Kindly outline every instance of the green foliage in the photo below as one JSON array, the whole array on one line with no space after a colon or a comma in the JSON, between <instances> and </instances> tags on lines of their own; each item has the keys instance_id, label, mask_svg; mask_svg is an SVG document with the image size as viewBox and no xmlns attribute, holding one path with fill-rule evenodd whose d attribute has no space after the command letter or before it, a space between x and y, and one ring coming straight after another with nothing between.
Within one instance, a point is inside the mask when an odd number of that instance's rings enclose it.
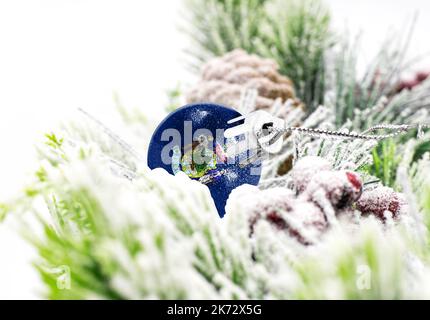
<instances>
[{"instance_id":1,"label":"green foliage","mask_svg":"<svg viewBox=\"0 0 430 320\"><path fill-rule=\"evenodd\" d=\"M6 216L6 215L9 210L6 204L0 203L0 222L3 221Z\"/></svg>"},{"instance_id":2,"label":"green foliage","mask_svg":"<svg viewBox=\"0 0 430 320\"><path fill-rule=\"evenodd\" d=\"M215 56L219 56L236 48L242 48L250 52L255 52L255 40L260 37L261 28L266 19L265 4L271 0L187 0L187 7L191 14L188 19L191 24L187 30L194 44L194 48L190 49L188 53L194 58L196 68L200 64L206 62L209 57Z\"/></svg>"},{"instance_id":3,"label":"green foliage","mask_svg":"<svg viewBox=\"0 0 430 320\"><path fill-rule=\"evenodd\" d=\"M424 230L426 237L426 244L430 243L430 177L428 173L430 172L430 153L425 153L423 157L416 161L411 164L408 168L409 178L412 183L412 187L414 194L409 196L412 197L417 201L413 204L414 210L420 210L419 217L425 225L426 230ZM428 258L430 262L430 252L427 247L422 254ZM406 155L407 158L411 159L414 153L414 149L412 149L409 154ZM420 230L417 230L417 234Z\"/></svg>"},{"instance_id":4,"label":"green foliage","mask_svg":"<svg viewBox=\"0 0 430 320\"><path fill-rule=\"evenodd\" d=\"M82 299L91 298L120 299L141 298L180 299L196 297L208 297L209 292L221 287L215 275L225 271L232 282L243 286L244 266L229 253L229 248L222 244L215 224L215 229L209 227L218 217L208 202L209 195L207 189L195 181L189 195L183 194L184 181L178 181L164 172L152 174L146 173L131 186L128 180L105 175L107 169L97 161L80 160L69 153L69 161L64 163L61 169L57 166L48 168L47 178L49 182L39 191L49 209L51 219L47 220L32 207L43 227L42 235L34 233L31 227L26 232L26 236L37 248L39 256L36 266L47 287L47 296L52 299ZM70 288L61 285L61 273L66 269L70 278ZM191 284L204 287L202 291L188 288ZM195 230L200 230L203 241L196 239ZM189 208L195 205L195 210L181 208L184 204ZM170 182L160 183L166 175ZM234 262L232 268L225 267Z\"/></svg>"},{"instance_id":5,"label":"green foliage","mask_svg":"<svg viewBox=\"0 0 430 320\"><path fill-rule=\"evenodd\" d=\"M413 161L415 162L422 158L424 154L430 152L430 141L423 141L418 144L415 150Z\"/></svg>"},{"instance_id":6,"label":"green foliage","mask_svg":"<svg viewBox=\"0 0 430 320\"><path fill-rule=\"evenodd\" d=\"M393 188L397 190L401 190L397 176L399 167L401 165L413 168L422 160L426 157L429 152L429 145L427 137L423 140L415 138L416 132L412 132L401 137L393 138L388 140L380 141L376 147L372 151L372 164L364 166L363 170L367 173L379 179L382 184ZM405 153L408 154L406 157Z\"/></svg>"},{"instance_id":7,"label":"green foliage","mask_svg":"<svg viewBox=\"0 0 430 320\"><path fill-rule=\"evenodd\" d=\"M424 221L426 225L427 229L427 238L429 242L430 240L430 182L429 184L425 186L424 190L422 192L423 196L422 197L422 202L421 204L423 208L424 216ZM430 257L430 253L426 253L429 255Z\"/></svg>"},{"instance_id":8,"label":"green foliage","mask_svg":"<svg viewBox=\"0 0 430 320\"><path fill-rule=\"evenodd\" d=\"M351 44L347 41L343 41L338 45L339 49L339 52L334 54L335 59L332 67L331 84L329 84L333 96L328 98L334 100L329 102L334 110L336 126L339 127L343 125L347 119L352 119L354 115L354 111L356 106L357 90L357 77L356 73L357 53L357 43L355 42Z\"/></svg>"},{"instance_id":9,"label":"green foliage","mask_svg":"<svg viewBox=\"0 0 430 320\"><path fill-rule=\"evenodd\" d=\"M332 44L331 34L329 30L330 16L325 6L318 1L312 0L304 1L284 1L278 2L269 10L266 31L257 42L257 51L260 55L274 59L280 65L280 72L286 75L292 79L298 96L305 104L310 112L314 110L324 101L325 85L325 74L326 68L325 55L327 50Z\"/></svg>"},{"instance_id":10,"label":"green foliage","mask_svg":"<svg viewBox=\"0 0 430 320\"><path fill-rule=\"evenodd\" d=\"M101 206L84 190L71 191L66 194L61 194L61 199L53 198L48 201L51 213L55 223L55 228L44 225L44 240L40 241L35 237L31 237L33 243L38 249L39 255L43 262L37 266L42 278L47 285L50 299L81 299L90 295L114 299L122 298L109 286L110 273L116 271L110 267L109 261L101 261L98 252L105 236L108 232L106 219L101 213ZM71 283L75 288L68 290L59 286L59 276L55 270L66 266L70 271Z\"/></svg>"},{"instance_id":11,"label":"green foliage","mask_svg":"<svg viewBox=\"0 0 430 320\"><path fill-rule=\"evenodd\" d=\"M118 93L114 92L113 96L113 100L118 111L123 120L128 123L131 124L135 123L139 124L147 124L148 122L148 117L138 108L130 109L132 108L126 108L123 104Z\"/></svg>"},{"instance_id":12,"label":"green foliage","mask_svg":"<svg viewBox=\"0 0 430 320\"><path fill-rule=\"evenodd\" d=\"M401 159L401 155L398 153L397 144L394 140L391 139L386 141L380 142L378 146L372 150L373 161L373 165L367 166L366 171L371 175L377 177L381 181L383 185L395 188L396 186L396 177L398 165L400 164Z\"/></svg>"},{"instance_id":13,"label":"green foliage","mask_svg":"<svg viewBox=\"0 0 430 320\"><path fill-rule=\"evenodd\" d=\"M35 173L35 174L38 179L38 181L43 182L45 182L47 179L47 173L45 169L41 166Z\"/></svg>"},{"instance_id":14,"label":"green foliage","mask_svg":"<svg viewBox=\"0 0 430 320\"><path fill-rule=\"evenodd\" d=\"M27 205L24 211L31 211L36 214L43 228L43 234L35 234L33 224L25 235L38 250L39 256L35 264L46 286L46 297L54 299L139 299L144 298L177 299L199 298L222 299L247 298L255 299L328 298L353 299L384 299L426 297L428 293L409 289L409 267L402 257L428 251L422 244L410 241L401 231L402 227L383 225L371 219L359 221L358 232L350 232L349 226L333 226L320 243L311 248L299 245L294 239L264 223L254 230L253 238L249 237L249 213L242 199L230 195L226 217L220 222L206 187L181 175L172 176L163 171L137 170L132 182L112 174L112 162L102 160L107 158L119 162L124 156L113 141L107 142L101 137L96 140L87 140L98 135L84 133L81 128L72 126L73 130L51 136L62 137L61 149L65 156L56 161L48 161L36 172L34 184L29 187L35 194L25 196L27 203L44 199L51 215L48 219L38 212L38 206ZM336 161L358 164L367 147L357 140L358 145L347 145L340 153L338 142L325 147L333 150ZM398 159L384 163L384 157L392 157L396 150L395 142L391 141L376 155L379 162L377 166L382 178L393 179L386 173L395 168ZM360 289L357 285L363 268L371 273L369 289ZM42 160L58 148L58 143L44 144L40 152ZM430 275L426 265L422 275L415 275L414 285L423 290L425 276ZM65 289L61 284L61 270L69 270L70 288ZM321 145L309 143L307 147L324 156ZM425 199L420 198L423 208L430 206ZM74 148L68 148L70 137L74 143ZM80 157L81 149L85 150L86 157ZM391 169L384 172L384 166Z\"/></svg>"},{"instance_id":15,"label":"green foliage","mask_svg":"<svg viewBox=\"0 0 430 320\"><path fill-rule=\"evenodd\" d=\"M178 85L174 88L168 90L167 93L168 103L165 109L166 109L167 112L171 112L175 110L182 105L180 101L182 96L182 92L180 84L176 84Z\"/></svg>"},{"instance_id":16,"label":"green foliage","mask_svg":"<svg viewBox=\"0 0 430 320\"><path fill-rule=\"evenodd\" d=\"M405 249L404 245L398 238L392 237L385 238L379 233L378 228L371 223L361 227L359 239L355 242L350 242L345 238L346 243L331 247L334 252L325 252L330 258L326 260L322 258L323 252L314 257L301 261L297 268L297 272L303 280L303 284L296 292L298 299L336 299L340 298L353 300L362 299L401 299L404 295L403 280L407 271L406 267L402 262L402 253ZM340 241L339 236L336 240L332 238L327 241ZM393 241L389 245L386 241ZM389 260L391 265L386 265ZM328 249L323 247L322 251ZM321 259L319 264L317 258Z\"/></svg>"},{"instance_id":17,"label":"green foliage","mask_svg":"<svg viewBox=\"0 0 430 320\"><path fill-rule=\"evenodd\" d=\"M35 264L46 286L46 296L51 299L139 299L144 298L177 299L199 298L222 299L246 298L257 299L325 299L329 298L352 299L387 299L423 297L423 292L409 289L408 267L403 256L413 254L413 250L407 247L408 239L395 227L387 234L379 222L372 220L361 221L358 233L350 233L347 228L333 228L321 244L310 250L264 223L255 229L253 239L249 237L249 221L240 199L233 197L229 210L235 210L234 214L228 214L222 224L212 208L208 192L205 187L184 177L173 177L162 171L155 172L143 171L133 183L107 175L99 160L74 160L64 164L63 168L53 167L47 170L48 183L41 191L51 214L49 221L38 214L44 233L36 234L31 227L26 235L38 250L39 258ZM61 283L64 270L70 278L70 287L65 288Z\"/></svg>"},{"instance_id":18,"label":"green foliage","mask_svg":"<svg viewBox=\"0 0 430 320\"><path fill-rule=\"evenodd\" d=\"M413 64L405 58L414 26L412 22L406 33L395 33L383 42L377 54L371 61L362 75L358 73L357 62L360 57L360 36L353 41L349 41L348 37L336 36L330 31L330 14L324 5L318 0L257 1L251 0L190 0L188 8L190 12L188 32L195 45L188 52L193 59L195 68L214 56L219 56L236 48L242 48L249 52L273 59L278 63L281 72L292 79L298 96L305 104L310 114L318 105L323 104L334 110L336 128L342 127L348 120L352 121L353 130L363 130L376 123L411 122L411 113L401 112L406 108L411 107L415 110L428 104L429 97L423 96L421 100L417 100L418 93L396 93L396 86L403 72ZM387 97L386 105L379 108L373 108L382 102Z\"/></svg>"},{"instance_id":19,"label":"green foliage","mask_svg":"<svg viewBox=\"0 0 430 320\"><path fill-rule=\"evenodd\" d=\"M46 144L51 147L55 149L59 149L61 148L64 141L64 139L63 138L59 138L53 133L48 133L50 134L45 134L45 136L47 139Z\"/></svg>"},{"instance_id":20,"label":"green foliage","mask_svg":"<svg viewBox=\"0 0 430 320\"><path fill-rule=\"evenodd\" d=\"M393 122L400 123L404 120L401 111L410 106L414 106L417 102L424 106L428 103L424 100L420 101L415 100L418 93L411 94L404 92L399 94L396 90L403 73L411 66L411 62L405 59L414 26L412 22L406 33L396 34L386 39L382 44L377 54L366 67L365 72L361 75L358 71L357 62L360 57L360 35L351 41L347 38L341 38L332 54L332 63L327 67L330 71L327 75L325 104L334 109L336 126L341 128L347 120L353 121L354 129L364 130L372 125L384 122L389 123Z\"/></svg>"}]
</instances>

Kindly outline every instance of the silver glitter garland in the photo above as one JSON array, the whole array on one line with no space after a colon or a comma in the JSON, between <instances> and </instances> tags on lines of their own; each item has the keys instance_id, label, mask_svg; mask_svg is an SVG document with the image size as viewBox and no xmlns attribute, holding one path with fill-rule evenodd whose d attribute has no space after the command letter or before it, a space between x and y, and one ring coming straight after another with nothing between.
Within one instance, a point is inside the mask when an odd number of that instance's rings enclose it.
<instances>
[{"instance_id":1,"label":"silver glitter garland","mask_svg":"<svg viewBox=\"0 0 430 320\"><path fill-rule=\"evenodd\" d=\"M371 127L361 133L347 132L327 130L315 128L295 127L280 128L278 127L270 127L266 129L261 129L256 134L258 138L269 134L273 134L273 137L265 144L269 145L273 144L277 140L285 134L291 132L297 132L310 135L315 137L330 136L345 139L379 140L378 141L395 137L414 129L418 129L418 137L421 137L423 133L423 129L427 129L430 128L430 124L415 124L411 125L405 124L400 125L380 124ZM257 149L255 154L249 158L241 162L239 165L243 167L261 158L262 154L262 149L261 147ZM395 132L384 134L369 134L379 130L391 130ZM212 183L212 179L208 179L204 176L199 179L204 184ZM271 181L266 181L270 185L276 185L280 183L276 178Z\"/></svg>"},{"instance_id":2,"label":"silver glitter garland","mask_svg":"<svg viewBox=\"0 0 430 320\"><path fill-rule=\"evenodd\" d=\"M426 124L408 125L392 125L380 124L372 127L361 133L334 131L315 128L294 127L280 128L273 127L269 129L269 134L275 133L274 136L268 143L271 144L279 138L279 134L282 134L294 131L307 134L314 136L320 137L325 135L330 136L349 139L376 140L382 140L394 137L413 129L418 129L418 134L421 134L422 129L426 129L430 128L430 125ZM376 131L379 130L393 130L394 132L386 134L370 134L368 133ZM264 132L261 129L260 132Z\"/></svg>"}]
</instances>

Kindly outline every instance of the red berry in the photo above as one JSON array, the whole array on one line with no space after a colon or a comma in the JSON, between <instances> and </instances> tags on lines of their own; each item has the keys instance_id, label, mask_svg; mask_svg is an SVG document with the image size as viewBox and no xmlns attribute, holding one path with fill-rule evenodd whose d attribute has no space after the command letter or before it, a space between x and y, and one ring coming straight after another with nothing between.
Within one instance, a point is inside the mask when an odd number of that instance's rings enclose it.
<instances>
[{"instance_id":1,"label":"red berry","mask_svg":"<svg viewBox=\"0 0 430 320\"><path fill-rule=\"evenodd\" d=\"M357 174L353 172L348 172L350 171L346 172L346 175L348 179L354 187L355 188L358 190L361 190L362 188L362 184L361 180Z\"/></svg>"},{"instance_id":2,"label":"red berry","mask_svg":"<svg viewBox=\"0 0 430 320\"><path fill-rule=\"evenodd\" d=\"M332 167L328 160L320 157L314 156L308 156L300 159L294 166L292 170L291 175L295 187L298 192L303 192L306 188L309 183L315 175L322 171L328 171L332 169Z\"/></svg>"},{"instance_id":3,"label":"red berry","mask_svg":"<svg viewBox=\"0 0 430 320\"><path fill-rule=\"evenodd\" d=\"M288 228L288 226L285 220L276 212L271 212L266 215L266 220L267 220L279 230L284 230Z\"/></svg>"},{"instance_id":4,"label":"red berry","mask_svg":"<svg viewBox=\"0 0 430 320\"><path fill-rule=\"evenodd\" d=\"M421 71L416 74L415 79L420 82L422 82L428 78L430 74L430 72Z\"/></svg>"},{"instance_id":5,"label":"red berry","mask_svg":"<svg viewBox=\"0 0 430 320\"><path fill-rule=\"evenodd\" d=\"M373 215L384 221L387 219L385 215L387 212L391 214L393 218L398 218L402 208L405 204L402 194L396 192L392 189L388 187L378 187L372 190L364 192L360 199L357 202L357 208L364 216Z\"/></svg>"},{"instance_id":6,"label":"red berry","mask_svg":"<svg viewBox=\"0 0 430 320\"><path fill-rule=\"evenodd\" d=\"M321 206L321 202L318 196L322 194L326 197L335 209L343 209L350 205L360 197L362 190L362 181L356 173L348 171L324 171L317 174L310 182L303 195L307 199L316 203Z\"/></svg>"},{"instance_id":7,"label":"red berry","mask_svg":"<svg viewBox=\"0 0 430 320\"><path fill-rule=\"evenodd\" d=\"M312 203L294 197L288 189L280 188L275 188L263 191L254 198L255 202L250 220L250 237L254 234L256 225L263 220L267 221L271 225L278 231L285 232L291 237L295 239L302 244L307 245L312 243L312 239L319 236L327 227L327 223L324 215L320 209Z\"/></svg>"},{"instance_id":8,"label":"red berry","mask_svg":"<svg viewBox=\"0 0 430 320\"><path fill-rule=\"evenodd\" d=\"M424 81L430 76L430 72L425 71L421 71L417 73L413 79L405 80L403 80L399 82L396 88L396 92L399 92L405 89L411 90L412 89L423 82Z\"/></svg>"}]
</instances>

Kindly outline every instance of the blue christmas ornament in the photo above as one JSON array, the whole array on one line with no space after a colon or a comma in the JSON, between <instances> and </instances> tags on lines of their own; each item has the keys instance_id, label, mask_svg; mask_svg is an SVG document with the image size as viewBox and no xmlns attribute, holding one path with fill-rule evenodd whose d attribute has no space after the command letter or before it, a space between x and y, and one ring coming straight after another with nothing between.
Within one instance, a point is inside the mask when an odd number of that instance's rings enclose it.
<instances>
[{"instance_id":1,"label":"blue christmas ornament","mask_svg":"<svg viewBox=\"0 0 430 320\"><path fill-rule=\"evenodd\" d=\"M224 138L224 131L243 122L238 122L228 125L228 121L241 116L237 111L217 104L204 103L187 105L174 111L163 120L152 135L147 157L149 169L162 168L174 175L180 171L184 172L188 176L205 184L209 189L220 217L224 217L226 202L232 190L243 184L257 185L260 179L261 163L257 161L246 165L239 165L241 155L228 156L226 152L227 148L235 144L244 137L236 137L228 139Z\"/></svg>"}]
</instances>

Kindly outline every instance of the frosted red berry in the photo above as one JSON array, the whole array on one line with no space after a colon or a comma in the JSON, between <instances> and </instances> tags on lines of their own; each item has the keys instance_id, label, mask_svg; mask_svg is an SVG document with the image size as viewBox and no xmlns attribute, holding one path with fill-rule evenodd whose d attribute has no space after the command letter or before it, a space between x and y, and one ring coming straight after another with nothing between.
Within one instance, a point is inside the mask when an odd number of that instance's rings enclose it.
<instances>
[{"instance_id":1,"label":"frosted red berry","mask_svg":"<svg viewBox=\"0 0 430 320\"><path fill-rule=\"evenodd\" d=\"M348 171L347 170L346 175L349 181L355 189L360 190L362 189L362 182L360 178L357 173L352 172Z\"/></svg>"},{"instance_id":2,"label":"frosted red berry","mask_svg":"<svg viewBox=\"0 0 430 320\"><path fill-rule=\"evenodd\" d=\"M294 166L291 173L291 176L295 187L298 192L303 192L313 177L323 171L328 171L332 169L332 167L329 161L323 158L315 156L307 156L300 159Z\"/></svg>"},{"instance_id":3,"label":"frosted red berry","mask_svg":"<svg viewBox=\"0 0 430 320\"><path fill-rule=\"evenodd\" d=\"M320 208L311 203L295 197L288 189L280 188L275 188L268 190L262 191L254 197L255 205L249 207L253 208L251 214L249 221L250 225L250 237L254 234L256 225L263 220L267 221L275 230L287 233L291 237L295 239L302 244L307 245L312 243L312 240L319 236L327 227L327 223L325 217Z\"/></svg>"},{"instance_id":4,"label":"frosted red berry","mask_svg":"<svg viewBox=\"0 0 430 320\"><path fill-rule=\"evenodd\" d=\"M356 207L364 216L373 215L384 221L386 220L386 214L391 214L392 218L398 218L405 203L404 199L402 194L395 192L392 188L386 187L379 187L365 192L357 202Z\"/></svg>"},{"instance_id":5,"label":"frosted red berry","mask_svg":"<svg viewBox=\"0 0 430 320\"><path fill-rule=\"evenodd\" d=\"M326 198L335 209L343 209L350 205L360 197L362 190L362 183L360 177L356 173L349 171L323 171L314 176L310 182L303 195L307 199L316 203L321 206L322 205L321 196L325 196Z\"/></svg>"}]
</instances>

